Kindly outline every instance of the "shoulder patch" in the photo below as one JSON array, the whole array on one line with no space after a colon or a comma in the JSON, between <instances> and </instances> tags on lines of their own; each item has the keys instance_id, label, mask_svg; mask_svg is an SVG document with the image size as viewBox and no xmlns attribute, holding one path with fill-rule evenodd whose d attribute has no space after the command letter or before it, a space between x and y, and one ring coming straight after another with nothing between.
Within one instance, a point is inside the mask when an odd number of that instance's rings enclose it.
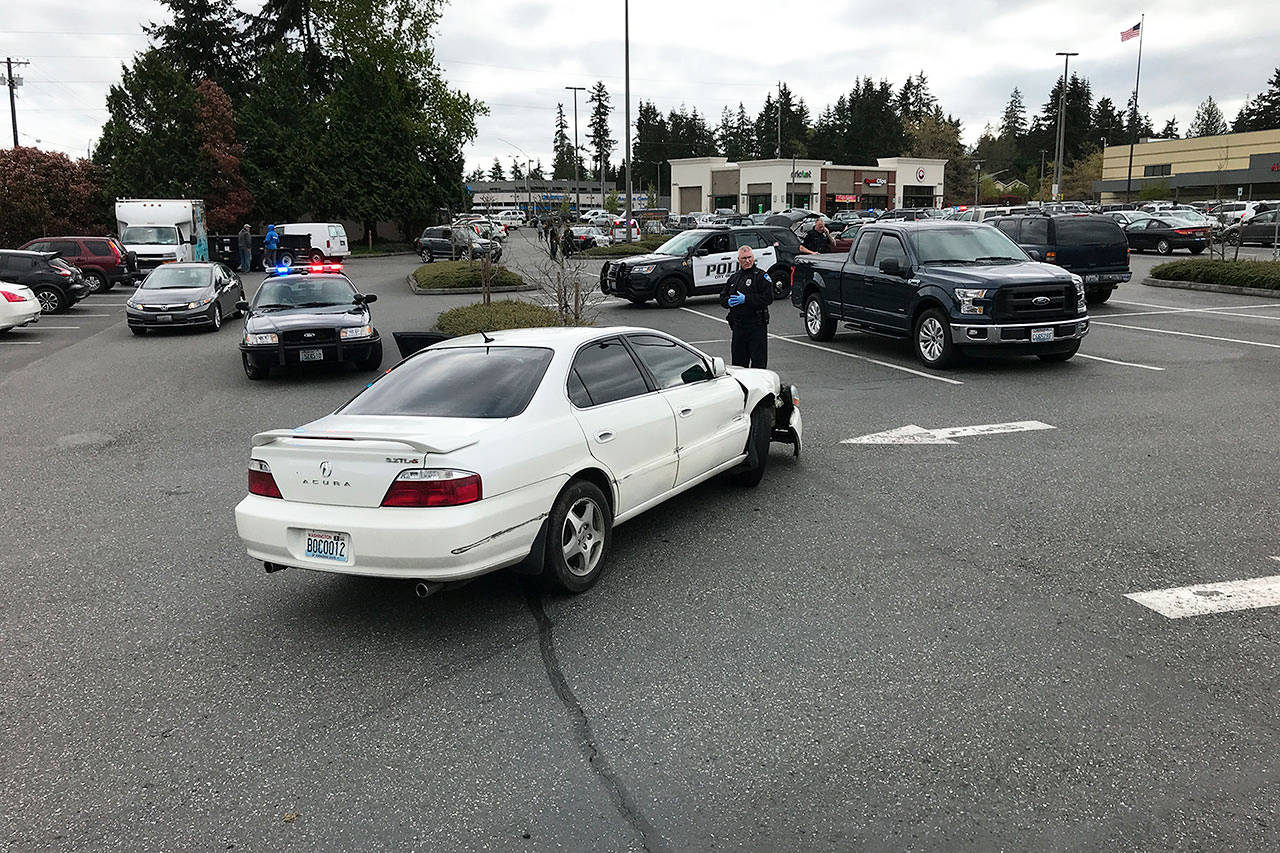
<instances>
[{"instance_id":1,"label":"shoulder patch","mask_svg":"<svg viewBox=\"0 0 1280 853\"><path fill-rule=\"evenodd\" d=\"M771 284L772 280L766 272L764 275L763 273L763 278L766 282L770 282Z\"/></svg>"}]
</instances>

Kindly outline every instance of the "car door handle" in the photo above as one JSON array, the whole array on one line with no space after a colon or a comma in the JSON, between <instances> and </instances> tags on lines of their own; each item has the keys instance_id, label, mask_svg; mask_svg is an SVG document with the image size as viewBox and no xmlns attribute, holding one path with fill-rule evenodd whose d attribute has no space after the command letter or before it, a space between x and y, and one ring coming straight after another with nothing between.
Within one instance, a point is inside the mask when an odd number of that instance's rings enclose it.
<instances>
[{"instance_id":1,"label":"car door handle","mask_svg":"<svg viewBox=\"0 0 1280 853\"><path fill-rule=\"evenodd\" d=\"M596 434L595 438L600 443L606 443L613 440L615 437L615 433L609 429Z\"/></svg>"},{"instance_id":2,"label":"car door handle","mask_svg":"<svg viewBox=\"0 0 1280 853\"><path fill-rule=\"evenodd\" d=\"M683 418L691 416L693 412L693 408L684 408L679 410L679 416Z\"/></svg>"}]
</instances>

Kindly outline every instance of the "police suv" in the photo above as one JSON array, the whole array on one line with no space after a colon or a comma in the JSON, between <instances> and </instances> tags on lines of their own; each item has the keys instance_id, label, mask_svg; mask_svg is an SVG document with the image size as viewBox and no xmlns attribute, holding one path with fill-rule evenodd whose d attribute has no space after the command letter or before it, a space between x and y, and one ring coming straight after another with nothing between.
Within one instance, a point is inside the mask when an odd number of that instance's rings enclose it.
<instances>
[{"instance_id":1,"label":"police suv","mask_svg":"<svg viewBox=\"0 0 1280 853\"><path fill-rule=\"evenodd\" d=\"M641 304L652 299L662 308L679 307L689 295L718 294L731 275L738 269L737 253L742 246L750 247L755 254L756 266L766 271L774 286L775 298L784 298L789 293L791 269L800 245L798 237L787 228L766 226L732 227L721 226L684 231L674 236L653 253L606 262L600 271L600 291Z\"/></svg>"}]
</instances>

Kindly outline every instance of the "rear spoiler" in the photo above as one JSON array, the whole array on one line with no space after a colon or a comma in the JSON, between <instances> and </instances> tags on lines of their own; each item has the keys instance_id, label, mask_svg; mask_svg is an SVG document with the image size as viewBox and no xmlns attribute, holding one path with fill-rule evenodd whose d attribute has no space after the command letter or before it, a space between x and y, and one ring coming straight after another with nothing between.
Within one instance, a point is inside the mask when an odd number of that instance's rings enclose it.
<instances>
[{"instance_id":1,"label":"rear spoiler","mask_svg":"<svg viewBox=\"0 0 1280 853\"><path fill-rule=\"evenodd\" d=\"M265 446L284 439L297 439L343 441L371 441L386 442L404 445L424 454L443 454L452 452L477 443L475 438L461 438L442 444L431 444L409 438L387 436L374 433L358 433L346 432L342 434L325 434L301 433L285 429L261 432L253 436L252 447Z\"/></svg>"}]
</instances>

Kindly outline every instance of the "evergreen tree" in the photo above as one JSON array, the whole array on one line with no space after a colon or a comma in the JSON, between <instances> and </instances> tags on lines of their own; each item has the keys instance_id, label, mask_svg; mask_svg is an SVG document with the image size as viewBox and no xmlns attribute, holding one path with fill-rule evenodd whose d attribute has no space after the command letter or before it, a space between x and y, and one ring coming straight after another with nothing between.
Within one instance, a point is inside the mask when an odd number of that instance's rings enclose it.
<instances>
[{"instance_id":1,"label":"evergreen tree","mask_svg":"<svg viewBox=\"0 0 1280 853\"><path fill-rule=\"evenodd\" d=\"M1127 120L1125 128L1125 139L1134 138L1138 139L1154 137L1154 129L1149 115L1136 112L1136 98L1131 95L1128 101L1126 112Z\"/></svg>"},{"instance_id":2,"label":"evergreen tree","mask_svg":"<svg viewBox=\"0 0 1280 853\"><path fill-rule=\"evenodd\" d=\"M922 69L916 76L909 76L899 92L895 103L896 111L903 122L916 121L926 116L931 116L941 119L941 111L935 98L929 88L927 78Z\"/></svg>"},{"instance_id":3,"label":"evergreen tree","mask_svg":"<svg viewBox=\"0 0 1280 853\"><path fill-rule=\"evenodd\" d=\"M1233 131L1242 132L1280 128L1280 67L1278 67L1268 82L1268 88L1254 98L1246 98L1233 124Z\"/></svg>"},{"instance_id":4,"label":"evergreen tree","mask_svg":"<svg viewBox=\"0 0 1280 853\"><path fill-rule=\"evenodd\" d=\"M1125 121L1110 98L1104 97L1097 102L1093 114L1092 126L1096 135L1106 136L1111 144L1119 142L1125 127Z\"/></svg>"},{"instance_id":5,"label":"evergreen tree","mask_svg":"<svg viewBox=\"0 0 1280 853\"><path fill-rule=\"evenodd\" d=\"M1191 138L1224 134L1228 132L1228 128L1224 115L1212 96L1208 96L1198 107L1191 124L1187 130L1187 137Z\"/></svg>"},{"instance_id":6,"label":"evergreen tree","mask_svg":"<svg viewBox=\"0 0 1280 853\"><path fill-rule=\"evenodd\" d=\"M1021 137L1026 131L1027 124L1025 107L1020 89L1015 87L1004 110L999 132L1000 136L1015 140Z\"/></svg>"},{"instance_id":7,"label":"evergreen tree","mask_svg":"<svg viewBox=\"0 0 1280 853\"><path fill-rule=\"evenodd\" d=\"M245 92L246 84L247 52L244 48L244 36L234 6L209 0L160 0L172 15L172 22L160 24L151 23L143 28L156 48L166 53L172 62L185 71L188 81L194 85L205 79L212 80L227 93L237 98Z\"/></svg>"},{"instance_id":8,"label":"evergreen tree","mask_svg":"<svg viewBox=\"0 0 1280 853\"><path fill-rule=\"evenodd\" d=\"M473 184L485 181L486 177L485 170L481 167L477 167L465 175L464 181L469 184Z\"/></svg>"},{"instance_id":9,"label":"evergreen tree","mask_svg":"<svg viewBox=\"0 0 1280 853\"><path fill-rule=\"evenodd\" d=\"M545 177L542 164L540 158L534 162L535 164L528 175L531 180L545 180Z\"/></svg>"},{"instance_id":10,"label":"evergreen tree","mask_svg":"<svg viewBox=\"0 0 1280 853\"><path fill-rule=\"evenodd\" d=\"M593 158L591 169L597 181L602 180L602 168L607 170L610 156L616 143L610 132L610 119L612 111L609 94L603 82L599 81L590 90L587 100L591 110L588 126L588 142L592 150Z\"/></svg>"},{"instance_id":11,"label":"evergreen tree","mask_svg":"<svg viewBox=\"0 0 1280 853\"><path fill-rule=\"evenodd\" d=\"M568 135L568 125L563 104L557 104L557 113L553 138L553 153L552 180L568 180L574 178L575 155L572 143Z\"/></svg>"},{"instance_id":12,"label":"evergreen tree","mask_svg":"<svg viewBox=\"0 0 1280 853\"><path fill-rule=\"evenodd\" d=\"M487 176L489 181L503 181L506 179L502 164L498 157L494 157L492 165L490 168Z\"/></svg>"},{"instance_id":13,"label":"evergreen tree","mask_svg":"<svg viewBox=\"0 0 1280 853\"><path fill-rule=\"evenodd\" d=\"M525 176L519 160L512 156L511 180L519 182L524 180Z\"/></svg>"},{"instance_id":14,"label":"evergreen tree","mask_svg":"<svg viewBox=\"0 0 1280 853\"><path fill-rule=\"evenodd\" d=\"M1159 134L1159 138L1168 139L1178 139L1180 137L1176 115L1167 120Z\"/></svg>"},{"instance_id":15,"label":"evergreen tree","mask_svg":"<svg viewBox=\"0 0 1280 853\"><path fill-rule=\"evenodd\" d=\"M668 127L664 118L654 103L641 99L638 106L632 155L633 180L642 185L649 181L657 181L660 164L670 156L669 151ZM664 175L664 179L670 176Z\"/></svg>"},{"instance_id":16,"label":"evergreen tree","mask_svg":"<svg viewBox=\"0 0 1280 853\"><path fill-rule=\"evenodd\" d=\"M777 149L777 137L779 114L781 112L781 157L785 159L794 157L807 158L813 138L808 107L802 99L797 99L792 90L783 82L779 87L777 101L772 92L767 95L763 109L755 121L756 155L762 158L773 158Z\"/></svg>"}]
</instances>

